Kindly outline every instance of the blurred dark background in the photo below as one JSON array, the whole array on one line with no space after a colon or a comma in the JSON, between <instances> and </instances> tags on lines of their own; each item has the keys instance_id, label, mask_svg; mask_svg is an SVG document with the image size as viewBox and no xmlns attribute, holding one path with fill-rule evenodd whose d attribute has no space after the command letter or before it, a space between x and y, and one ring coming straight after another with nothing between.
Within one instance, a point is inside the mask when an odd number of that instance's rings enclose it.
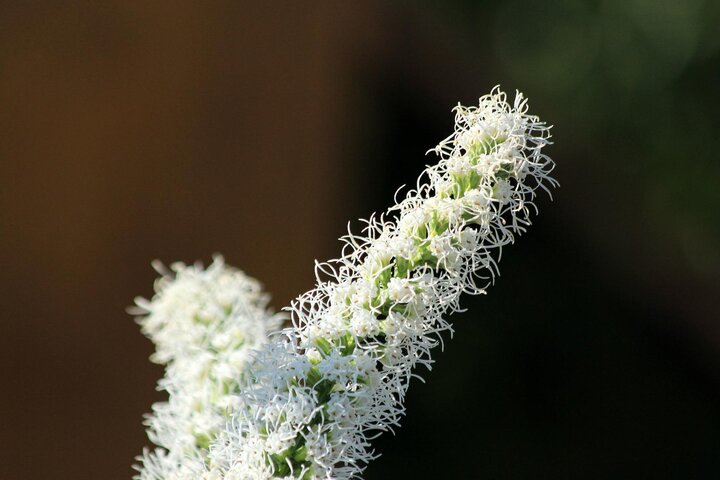
<instances>
[{"instance_id":1,"label":"blurred dark background","mask_svg":"<svg viewBox=\"0 0 720 480\"><path fill-rule=\"evenodd\" d=\"M412 183L425 164L434 161L423 153L452 131L452 106L472 103L498 83L509 92L520 88L530 99L531 111L554 125L555 145L550 149L561 185L552 203L544 198L535 226L503 255L501 276L487 296L467 300L468 312L455 316L456 336L437 357L437 366L410 390L405 426L376 442L383 456L368 467L366 479L411 478L575 479L580 478L718 478L720 471L720 227L720 161L715 143L720 139L720 2L705 0L668 0L369 2L2 2L0 9L0 305L0 479L129 479L134 456L147 444L141 417L161 395L154 388L163 371L146 360L153 349L125 310L135 295L151 296L152 260L208 260L215 251L266 284L278 309L313 284L313 260L336 257L347 221L387 208L398 185Z\"/></svg>"}]
</instances>

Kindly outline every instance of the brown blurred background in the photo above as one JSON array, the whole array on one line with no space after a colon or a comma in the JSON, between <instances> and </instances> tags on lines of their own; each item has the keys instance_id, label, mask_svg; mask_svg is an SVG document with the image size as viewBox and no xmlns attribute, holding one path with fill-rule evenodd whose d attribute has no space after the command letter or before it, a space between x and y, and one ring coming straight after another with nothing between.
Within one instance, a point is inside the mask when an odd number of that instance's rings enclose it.
<instances>
[{"instance_id":1,"label":"brown blurred background","mask_svg":"<svg viewBox=\"0 0 720 480\"><path fill-rule=\"evenodd\" d=\"M720 164L714 143L718 138L720 43L715 29L720 16L716 1L476 2L453 0L444 2L4 2L0 6L0 305L6 317L0 324L0 479L128 479L133 458L146 443L141 416L161 395L153 389L163 371L146 360L153 349L124 310L136 295L151 296L152 260L208 261L215 252L265 283L278 309L313 284L313 260L336 256L347 221L388 207L396 187L412 182L428 161L423 153L451 131L453 104L473 102L496 84L526 92L534 112L555 125L557 174L562 184L554 203L541 201L543 211L531 233L507 251L501 279L487 297L467 301L470 311L456 318L457 334L430 374L410 391L407 422L396 437L386 436L377 444L384 456L369 467L366 478L716 478L720 472L720 317L716 303L720 289Z\"/></svg>"}]
</instances>

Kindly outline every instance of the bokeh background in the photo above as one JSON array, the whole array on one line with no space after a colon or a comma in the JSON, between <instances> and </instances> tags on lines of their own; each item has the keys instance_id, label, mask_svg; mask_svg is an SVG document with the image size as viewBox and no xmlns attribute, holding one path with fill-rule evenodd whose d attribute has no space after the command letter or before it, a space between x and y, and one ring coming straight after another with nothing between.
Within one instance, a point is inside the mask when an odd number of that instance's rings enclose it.
<instances>
[{"instance_id":1,"label":"bokeh background","mask_svg":"<svg viewBox=\"0 0 720 480\"><path fill-rule=\"evenodd\" d=\"M718 478L720 470L720 164L717 143L720 138L720 3L709 0L618 0L322 2L1 2L0 7L0 366L0 479L129 479L134 456L147 444L141 417L162 395L154 390L162 369L147 362L152 348L125 310L136 295L150 296L154 275L149 261L206 260L216 251L266 284L278 309L313 285L313 260L336 257L346 222L389 207L396 187L411 183L430 159L423 154L452 130L451 108L458 102L472 103L497 84L526 93L533 112L554 125L558 189L554 202L544 199L535 226L503 257L502 274L487 296L467 300L468 312L455 317L456 334L429 373L410 390L404 427L376 442L383 456L368 467L366 479L415 478L571 479L584 478Z\"/></svg>"}]
</instances>

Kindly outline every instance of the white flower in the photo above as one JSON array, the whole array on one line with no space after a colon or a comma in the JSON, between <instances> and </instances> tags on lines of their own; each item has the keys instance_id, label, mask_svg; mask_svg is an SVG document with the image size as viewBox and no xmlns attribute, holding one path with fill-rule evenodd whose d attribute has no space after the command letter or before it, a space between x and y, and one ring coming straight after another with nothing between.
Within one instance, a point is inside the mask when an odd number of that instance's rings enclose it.
<instances>
[{"instance_id":1,"label":"white flower","mask_svg":"<svg viewBox=\"0 0 720 480\"><path fill-rule=\"evenodd\" d=\"M350 328L355 335L359 337L366 337L376 335L379 331L379 326L377 318L369 311L365 309L355 309L350 320Z\"/></svg>"},{"instance_id":2,"label":"white flower","mask_svg":"<svg viewBox=\"0 0 720 480\"><path fill-rule=\"evenodd\" d=\"M493 198L498 201L502 204L506 204L512 200L512 186L509 181L503 180L497 180L497 181L493 189Z\"/></svg>"},{"instance_id":3,"label":"white flower","mask_svg":"<svg viewBox=\"0 0 720 480\"><path fill-rule=\"evenodd\" d=\"M458 157L452 157L448 159L448 172L453 176L463 176L469 174L473 169L473 165L466 156L462 156Z\"/></svg>"},{"instance_id":4,"label":"white flower","mask_svg":"<svg viewBox=\"0 0 720 480\"><path fill-rule=\"evenodd\" d=\"M425 209L431 219L435 216L440 220L454 225L462 220L463 208L463 203L462 199L446 198L439 198L435 197L427 200L425 203Z\"/></svg>"},{"instance_id":5,"label":"white flower","mask_svg":"<svg viewBox=\"0 0 720 480\"><path fill-rule=\"evenodd\" d=\"M412 301L416 295L412 284L408 279L402 278L398 278L392 277L389 282L387 289L389 299L396 303L407 303Z\"/></svg>"},{"instance_id":6,"label":"white flower","mask_svg":"<svg viewBox=\"0 0 720 480\"><path fill-rule=\"evenodd\" d=\"M426 225L430 219L428 213L421 209L420 209L410 211L398 220L398 229L405 234L405 237L395 237L400 239L395 241L404 241L416 237L418 231Z\"/></svg>"}]
</instances>

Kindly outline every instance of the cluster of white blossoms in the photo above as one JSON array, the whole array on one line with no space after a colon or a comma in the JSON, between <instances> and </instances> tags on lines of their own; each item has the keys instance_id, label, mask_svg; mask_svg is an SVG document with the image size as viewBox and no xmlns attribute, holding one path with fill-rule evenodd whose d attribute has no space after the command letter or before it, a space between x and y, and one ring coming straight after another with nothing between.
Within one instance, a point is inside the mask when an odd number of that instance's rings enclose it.
<instances>
[{"instance_id":1,"label":"cluster of white blossoms","mask_svg":"<svg viewBox=\"0 0 720 480\"><path fill-rule=\"evenodd\" d=\"M220 256L206 270L199 265L190 266L180 263L173 264L168 272L160 263L154 266L162 275L155 283L156 293L152 300L136 299L137 307L131 310L137 315L143 331L156 345L156 352L151 358L154 362L166 365L165 377L159 381L159 389L167 391L169 400L152 405L153 414L147 416L148 436L159 448L151 452L147 450L138 459L142 463L135 478L139 480L198 480L205 469L209 446L237 406L237 394L253 352L267 342L269 333L280 328L281 318L267 311L269 296L263 292L259 283L238 270L227 267Z\"/></svg>"},{"instance_id":2,"label":"cluster of white blossoms","mask_svg":"<svg viewBox=\"0 0 720 480\"><path fill-rule=\"evenodd\" d=\"M480 294L493 280L502 247L512 242L530 223L538 190L548 191L558 183L549 176L555 164L541 150L550 143L549 127L528 113L526 102L519 92L511 103L497 87L472 107L457 106L455 132L433 150L441 157L439 163L426 169L413 190L386 214L369 218L361 236L348 234L341 258L316 266L317 287L299 297L290 308L293 324L259 352L235 395L233 414L210 443L201 480L318 479L358 479L368 461L376 457L370 443L375 436L400 424L405 393L418 365L431 366L431 350L442 342L441 334L451 328L445 317L459 310L461 293Z\"/></svg>"}]
</instances>

